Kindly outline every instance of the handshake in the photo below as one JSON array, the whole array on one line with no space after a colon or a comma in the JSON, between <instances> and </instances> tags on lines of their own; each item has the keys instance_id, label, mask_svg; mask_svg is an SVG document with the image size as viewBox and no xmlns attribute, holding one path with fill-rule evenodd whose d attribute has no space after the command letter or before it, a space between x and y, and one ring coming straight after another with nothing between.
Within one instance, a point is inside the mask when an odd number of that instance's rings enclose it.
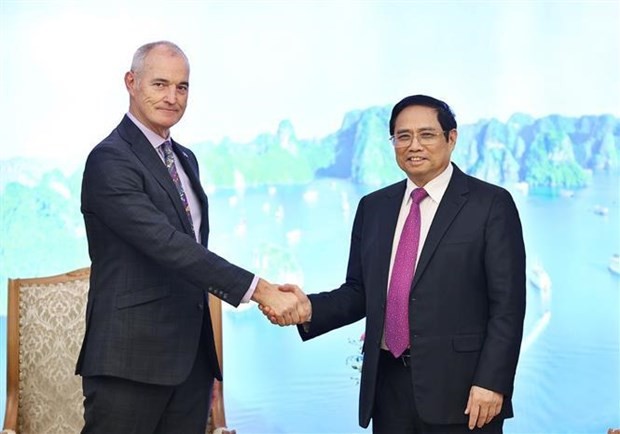
<instances>
[{"instance_id":1,"label":"handshake","mask_svg":"<svg viewBox=\"0 0 620 434\"><path fill-rule=\"evenodd\" d=\"M259 304L259 308L264 315L268 318L271 323L286 326L296 324L302 324L310 321L312 310L310 301L304 292L296 285L289 284L281 285L271 284L261 278L258 283L252 299Z\"/></svg>"}]
</instances>

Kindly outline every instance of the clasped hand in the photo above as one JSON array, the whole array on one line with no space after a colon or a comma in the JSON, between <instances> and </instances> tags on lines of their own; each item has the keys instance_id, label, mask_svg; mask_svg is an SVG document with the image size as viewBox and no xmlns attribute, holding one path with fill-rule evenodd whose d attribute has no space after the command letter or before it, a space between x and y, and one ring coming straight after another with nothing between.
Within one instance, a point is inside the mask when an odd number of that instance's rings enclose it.
<instances>
[{"instance_id":1,"label":"clasped hand","mask_svg":"<svg viewBox=\"0 0 620 434\"><path fill-rule=\"evenodd\" d=\"M299 286L290 284L278 285L271 284L262 279L260 279L252 299L257 302L262 313L268 318L271 323L284 326L308 322L311 316L311 304L308 298Z\"/></svg>"}]
</instances>

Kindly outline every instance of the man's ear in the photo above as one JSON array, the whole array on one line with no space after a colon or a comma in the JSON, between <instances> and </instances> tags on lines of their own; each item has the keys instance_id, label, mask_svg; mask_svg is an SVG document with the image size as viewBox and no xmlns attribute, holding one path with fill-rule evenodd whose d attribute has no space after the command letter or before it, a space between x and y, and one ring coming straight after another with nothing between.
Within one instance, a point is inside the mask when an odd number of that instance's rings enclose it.
<instances>
[{"instance_id":1,"label":"man's ear","mask_svg":"<svg viewBox=\"0 0 620 434\"><path fill-rule=\"evenodd\" d=\"M136 85L137 80L134 73L135 72L129 71L125 73L124 80L126 88L130 94L133 94L133 91Z\"/></svg>"},{"instance_id":2,"label":"man's ear","mask_svg":"<svg viewBox=\"0 0 620 434\"><path fill-rule=\"evenodd\" d=\"M458 133L456 129L452 129L449 133L448 137L448 141L451 148L452 149L454 149L456 144Z\"/></svg>"}]
</instances>

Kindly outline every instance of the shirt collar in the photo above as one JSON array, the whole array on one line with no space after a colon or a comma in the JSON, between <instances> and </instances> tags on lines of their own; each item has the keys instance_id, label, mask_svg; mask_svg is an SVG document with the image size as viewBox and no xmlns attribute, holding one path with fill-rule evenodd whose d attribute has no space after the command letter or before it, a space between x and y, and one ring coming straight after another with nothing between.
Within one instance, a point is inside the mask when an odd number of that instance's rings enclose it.
<instances>
[{"instance_id":1,"label":"shirt collar","mask_svg":"<svg viewBox=\"0 0 620 434\"><path fill-rule=\"evenodd\" d=\"M146 137L153 147L157 150L162 143L167 140L171 140L171 137L163 138L156 133L151 130L139 121L134 115L127 111L127 115L132 122L137 126Z\"/></svg>"},{"instance_id":2,"label":"shirt collar","mask_svg":"<svg viewBox=\"0 0 620 434\"><path fill-rule=\"evenodd\" d=\"M428 195L434 202L439 203L441 200L447 188L453 172L453 167L451 162L443 172L429 182L423 187L427 191ZM411 196L411 192L418 187L407 177L407 184L405 194L406 199L408 203Z\"/></svg>"}]
</instances>

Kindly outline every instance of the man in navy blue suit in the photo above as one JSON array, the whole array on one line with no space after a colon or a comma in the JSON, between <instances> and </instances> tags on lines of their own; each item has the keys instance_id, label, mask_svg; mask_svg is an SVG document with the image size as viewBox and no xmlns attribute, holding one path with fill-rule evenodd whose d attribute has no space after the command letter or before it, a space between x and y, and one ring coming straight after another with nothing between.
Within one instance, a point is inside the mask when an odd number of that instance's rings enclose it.
<instances>
[{"instance_id":1,"label":"man in navy blue suit","mask_svg":"<svg viewBox=\"0 0 620 434\"><path fill-rule=\"evenodd\" d=\"M352 230L349 260L345 283L335 290L306 296L296 287L288 285L280 289L295 293L303 304L299 314L305 323L298 327L302 339L307 340L366 317L364 353L360 390L359 424L366 428L372 420L375 434L453 434L470 432L501 434L504 419L513 416L511 397L522 336L525 307L525 254L521 223L516 207L508 191L467 175L450 161L457 139L457 124L450 107L444 102L425 95L415 95L402 99L392 110L389 129L397 163L407 176L405 180L371 193L360 200ZM402 348L392 348L386 332L392 279L408 273L405 296L395 307L404 307ZM405 272L394 266L412 203L411 192L421 189L416 238L417 255L406 261ZM283 321L268 308L261 308L274 321ZM406 239L403 250L415 251Z\"/></svg>"},{"instance_id":2,"label":"man in navy blue suit","mask_svg":"<svg viewBox=\"0 0 620 434\"><path fill-rule=\"evenodd\" d=\"M295 296L277 290L276 286L229 262L208 249L209 226L207 197L200 183L197 160L192 152L170 138L170 128L184 116L189 91L189 63L183 51L171 42L161 41L143 45L135 53L130 70L124 77L130 100L129 110L115 130L92 150L87 160L83 176L81 209L84 217L92 266L86 318L86 331L76 370L83 378L85 434L204 434L214 378L221 379L208 306L208 294L212 293L233 306L253 300L277 310L282 322L298 321Z\"/></svg>"}]
</instances>

